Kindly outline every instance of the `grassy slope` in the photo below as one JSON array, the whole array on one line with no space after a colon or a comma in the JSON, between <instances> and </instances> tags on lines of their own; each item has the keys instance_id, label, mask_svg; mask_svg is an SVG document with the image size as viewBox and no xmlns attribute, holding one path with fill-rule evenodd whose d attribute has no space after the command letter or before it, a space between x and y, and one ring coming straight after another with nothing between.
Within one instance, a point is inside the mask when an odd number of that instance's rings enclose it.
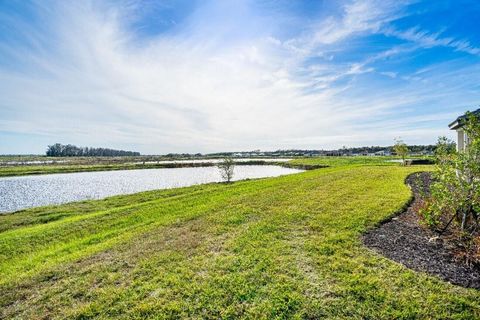
<instances>
[{"instance_id":1,"label":"grassy slope","mask_svg":"<svg viewBox=\"0 0 480 320\"><path fill-rule=\"evenodd\" d=\"M241 182L230 185L215 184L163 191L156 191L95 201L35 209L0 217L0 317L53 318L144 318L148 317L169 318L187 317L204 318L320 318L470 318L480 317L480 292L454 286L432 277L411 271L372 252L361 245L360 234L402 207L411 195L403 181L407 175L420 167L378 166L340 166L283 177Z\"/></svg>"},{"instance_id":2,"label":"grassy slope","mask_svg":"<svg viewBox=\"0 0 480 320\"><path fill-rule=\"evenodd\" d=\"M399 158L394 156L360 156L340 157L336 157L324 156L326 157L321 157L301 158L290 161L289 160L289 164L298 165L323 166L333 167L346 166L380 165L385 166L396 166L399 164L391 161L392 160L399 160ZM410 159L432 159L428 157L411 156Z\"/></svg>"}]
</instances>

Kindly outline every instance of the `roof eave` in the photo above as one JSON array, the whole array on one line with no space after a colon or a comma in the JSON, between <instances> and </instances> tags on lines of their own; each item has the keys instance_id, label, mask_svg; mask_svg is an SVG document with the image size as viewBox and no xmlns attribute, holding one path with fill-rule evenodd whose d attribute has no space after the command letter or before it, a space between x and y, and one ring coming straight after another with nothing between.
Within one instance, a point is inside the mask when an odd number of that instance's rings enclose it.
<instances>
[{"instance_id":1,"label":"roof eave","mask_svg":"<svg viewBox=\"0 0 480 320\"><path fill-rule=\"evenodd\" d=\"M461 125L460 121L456 120L450 124L449 125L450 130L455 130L463 126Z\"/></svg>"},{"instance_id":2,"label":"roof eave","mask_svg":"<svg viewBox=\"0 0 480 320\"><path fill-rule=\"evenodd\" d=\"M463 115L459 117L449 125L449 127L451 130L455 130L460 128L464 126L467 115ZM476 116L480 116L480 109L478 109L470 113L471 114Z\"/></svg>"}]
</instances>

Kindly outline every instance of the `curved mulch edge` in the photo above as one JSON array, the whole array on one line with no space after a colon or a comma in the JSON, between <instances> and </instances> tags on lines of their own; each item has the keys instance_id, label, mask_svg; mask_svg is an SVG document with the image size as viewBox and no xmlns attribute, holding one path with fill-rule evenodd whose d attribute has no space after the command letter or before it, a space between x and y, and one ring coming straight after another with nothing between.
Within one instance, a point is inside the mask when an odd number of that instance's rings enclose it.
<instances>
[{"instance_id":1,"label":"curved mulch edge","mask_svg":"<svg viewBox=\"0 0 480 320\"><path fill-rule=\"evenodd\" d=\"M417 173L407 177L406 182L412 189L413 197L405 210L393 217L381 223L379 227L370 231L363 235L362 240L365 245L388 258L416 271L429 273L453 284L468 288L480 289L480 268L467 265L455 258L452 252L452 245L447 241L434 232L421 225L420 220L415 211L420 201L420 192L419 181L427 189L431 182L431 173Z\"/></svg>"}]
</instances>

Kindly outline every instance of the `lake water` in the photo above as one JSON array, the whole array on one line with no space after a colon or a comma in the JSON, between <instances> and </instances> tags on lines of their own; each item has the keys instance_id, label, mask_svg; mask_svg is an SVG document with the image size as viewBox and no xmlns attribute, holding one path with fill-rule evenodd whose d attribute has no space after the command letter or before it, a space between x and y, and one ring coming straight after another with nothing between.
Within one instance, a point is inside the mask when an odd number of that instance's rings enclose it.
<instances>
[{"instance_id":1,"label":"lake water","mask_svg":"<svg viewBox=\"0 0 480 320\"><path fill-rule=\"evenodd\" d=\"M218 168L214 167L197 167L193 168L150 169L70 173L0 178L0 212L11 212L27 208L53 204L57 204L90 199L99 199L114 195L127 194L156 189L164 189L189 186L199 184L222 181ZM244 165L235 167L233 180L240 180L251 178L273 177L301 172L300 170L271 165Z\"/></svg>"}]
</instances>

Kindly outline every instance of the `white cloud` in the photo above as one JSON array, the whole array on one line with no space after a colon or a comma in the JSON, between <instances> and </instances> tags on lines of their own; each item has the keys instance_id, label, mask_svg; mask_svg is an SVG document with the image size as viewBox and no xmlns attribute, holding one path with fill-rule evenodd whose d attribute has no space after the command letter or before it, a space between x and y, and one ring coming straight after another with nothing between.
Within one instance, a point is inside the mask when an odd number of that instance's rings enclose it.
<instances>
[{"instance_id":1,"label":"white cloud","mask_svg":"<svg viewBox=\"0 0 480 320\"><path fill-rule=\"evenodd\" d=\"M128 28L130 11L123 11L93 2L62 3L49 13L48 32L32 32L31 42L40 44L32 52L20 47L9 47L11 52L25 68L0 68L0 124L2 131L46 135L53 141L70 142L82 145L126 145L146 153L189 152L209 152L222 150L269 149L298 147L305 148L324 148L371 143L372 139L382 137L382 142L390 143L394 136L405 135L408 127L411 135L429 142L430 131L402 125L402 119L392 120L390 128L375 123L412 104L427 103L437 94L437 86L419 88L414 86L377 88L355 82L355 78L377 71L369 64L402 52L403 48L392 48L365 61L337 64L321 52L322 46L331 46L361 33L379 32L380 28L402 14L397 2L355 1L345 6L342 16L328 18L306 33L291 41L283 41L272 35L270 23L243 6L231 11L235 16L225 25L228 16L218 18L218 12L210 18L208 6L193 15L189 21L177 29L154 37L141 38ZM228 37L230 31L244 26L246 20L256 28L234 38ZM432 81L436 79L451 80L427 73L423 77ZM314 64L305 63L313 57L325 60ZM380 71L387 76L395 79L397 73ZM456 101L456 105L469 102L465 97Z\"/></svg>"},{"instance_id":2,"label":"white cloud","mask_svg":"<svg viewBox=\"0 0 480 320\"><path fill-rule=\"evenodd\" d=\"M358 35L372 34L377 32L388 23L399 18L404 15L401 9L411 1L377 0L354 0L344 5L339 15L328 16L320 21L311 25L303 36L291 39L283 43L284 47L304 56L315 54L322 56L322 46L332 45Z\"/></svg>"},{"instance_id":3,"label":"white cloud","mask_svg":"<svg viewBox=\"0 0 480 320\"><path fill-rule=\"evenodd\" d=\"M433 33L423 30L418 27L414 27L416 28L411 28L404 31L400 31L390 28L384 31L385 34L389 36L393 36L403 40L413 42L424 48L430 48L439 46L452 48L457 51L468 53L474 55L480 55L480 48L472 45L469 41L465 40L458 40L451 37L441 37L441 32Z\"/></svg>"}]
</instances>

